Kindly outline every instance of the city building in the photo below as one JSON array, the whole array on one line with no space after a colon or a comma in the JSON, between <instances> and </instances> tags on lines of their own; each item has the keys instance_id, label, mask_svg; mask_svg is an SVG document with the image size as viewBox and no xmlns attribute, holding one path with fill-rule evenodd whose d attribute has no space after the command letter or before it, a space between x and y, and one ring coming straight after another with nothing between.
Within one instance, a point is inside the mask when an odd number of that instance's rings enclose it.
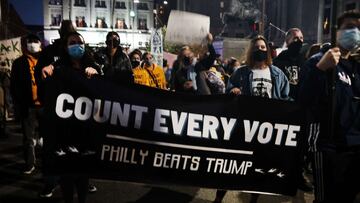
<instances>
[{"instance_id":1,"label":"city building","mask_svg":"<svg viewBox=\"0 0 360 203\"><path fill-rule=\"evenodd\" d=\"M300 28L303 32L305 41L309 43L319 43L330 42L331 18L331 0L317 0L319 1L309 0L288 1L286 0L273 0L269 1L266 1L266 10L267 20L265 24L269 26L265 30L265 35L269 40L274 41L279 45L284 41L285 33L289 28L296 27ZM357 0L338 0L337 13L339 15L347 10L360 9L360 2Z\"/></svg>"},{"instance_id":2,"label":"city building","mask_svg":"<svg viewBox=\"0 0 360 203\"><path fill-rule=\"evenodd\" d=\"M130 46L130 49L142 47L146 47L149 41L151 28L154 28L154 16L153 12L154 4L154 0L143 0L139 1L133 0L43 0L44 16L44 37L47 42L50 43L55 39L59 37L58 31L61 21L67 19L71 19L79 32L84 36L86 42L93 46L104 44L106 35L109 31L116 31L120 36L122 45L126 46Z\"/></svg>"},{"instance_id":3,"label":"city building","mask_svg":"<svg viewBox=\"0 0 360 203\"><path fill-rule=\"evenodd\" d=\"M17 37L24 35L28 33L28 30L24 24L22 20L12 5L6 0L0 0L0 40L2 40Z\"/></svg>"}]
</instances>

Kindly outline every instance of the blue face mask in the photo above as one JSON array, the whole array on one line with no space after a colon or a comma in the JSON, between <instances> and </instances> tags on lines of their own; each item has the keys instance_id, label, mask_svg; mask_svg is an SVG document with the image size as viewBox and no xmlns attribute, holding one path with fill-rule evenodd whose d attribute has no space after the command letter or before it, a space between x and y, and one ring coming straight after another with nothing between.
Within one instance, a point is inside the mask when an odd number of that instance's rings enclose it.
<instances>
[{"instance_id":1,"label":"blue face mask","mask_svg":"<svg viewBox=\"0 0 360 203\"><path fill-rule=\"evenodd\" d=\"M76 44L72 45L69 45L68 48L68 52L71 58L78 59L82 58L82 56L83 56L85 52L85 48L84 45Z\"/></svg>"},{"instance_id":2,"label":"blue face mask","mask_svg":"<svg viewBox=\"0 0 360 203\"><path fill-rule=\"evenodd\" d=\"M351 51L357 49L360 45L360 32L358 28L351 28L353 29L348 29L340 30L340 34L338 39L338 43L340 46L348 51Z\"/></svg>"}]
</instances>

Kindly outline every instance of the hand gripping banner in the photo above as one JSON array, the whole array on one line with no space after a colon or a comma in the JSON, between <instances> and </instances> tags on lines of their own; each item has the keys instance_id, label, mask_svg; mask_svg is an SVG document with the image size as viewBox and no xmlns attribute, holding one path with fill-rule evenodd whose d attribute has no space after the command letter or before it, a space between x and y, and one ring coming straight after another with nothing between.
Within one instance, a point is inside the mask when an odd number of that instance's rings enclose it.
<instances>
[{"instance_id":1,"label":"hand gripping banner","mask_svg":"<svg viewBox=\"0 0 360 203\"><path fill-rule=\"evenodd\" d=\"M304 140L304 114L299 107L290 102L251 97L226 95L214 96L199 96L182 94L149 88L142 86L119 86L106 81L99 77L89 79L67 71L67 73L55 74L46 84L45 105L45 116L43 124L45 140L45 158L44 163L45 173L62 175L71 174L107 179L159 184L177 184L211 188L252 191L289 195L296 195L296 178L301 171L301 163Z\"/></svg>"}]
</instances>

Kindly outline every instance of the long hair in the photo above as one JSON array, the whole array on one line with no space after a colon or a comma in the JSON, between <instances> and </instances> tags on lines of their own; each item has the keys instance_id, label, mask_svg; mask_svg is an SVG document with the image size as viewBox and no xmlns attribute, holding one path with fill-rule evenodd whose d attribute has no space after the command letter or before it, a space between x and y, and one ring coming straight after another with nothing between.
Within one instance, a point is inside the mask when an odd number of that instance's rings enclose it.
<instances>
[{"instance_id":1,"label":"long hair","mask_svg":"<svg viewBox=\"0 0 360 203\"><path fill-rule=\"evenodd\" d=\"M67 45L68 39L72 36L79 36L85 44L85 42L83 37L80 33L76 32L70 32L65 36L63 42L62 40L61 48L60 57L62 65L64 65L70 67L71 65L71 58L69 54L68 53L68 49ZM89 67L96 66L95 61L89 51L87 47L85 47L85 52L83 56L80 60L81 60L80 65L81 63L81 68L86 69L84 68Z\"/></svg>"},{"instance_id":2,"label":"long hair","mask_svg":"<svg viewBox=\"0 0 360 203\"><path fill-rule=\"evenodd\" d=\"M253 68L255 64L255 62L253 58L253 54L255 50L255 44L258 40L262 40L265 42L267 50L267 58L265 62L266 65L270 66L272 63L271 51L269 45L267 41L263 36L259 35L255 36L257 37L252 38L250 42L249 47L246 54L246 65L247 65L251 68Z\"/></svg>"}]
</instances>

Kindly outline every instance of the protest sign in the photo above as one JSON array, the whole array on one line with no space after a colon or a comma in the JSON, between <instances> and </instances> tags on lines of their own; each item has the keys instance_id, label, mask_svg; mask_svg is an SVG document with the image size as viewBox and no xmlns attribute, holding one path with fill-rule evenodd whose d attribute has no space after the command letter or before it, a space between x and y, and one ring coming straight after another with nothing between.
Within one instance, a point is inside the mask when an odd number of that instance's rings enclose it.
<instances>
[{"instance_id":1,"label":"protest sign","mask_svg":"<svg viewBox=\"0 0 360 203\"><path fill-rule=\"evenodd\" d=\"M183 44L198 45L204 42L206 36L210 29L210 18L207 16L188 12L172 10L169 17L165 39L166 43L167 42L178 44Z\"/></svg>"},{"instance_id":2,"label":"protest sign","mask_svg":"<svg viewBox=\"0 0 360 203\"><path fill-rule=\"evenodd\" d=\"M157 65L158 65L161 67L163 67L163 39L162 30L160 29L153 29L151 33L151 53Z\"/></svg>"},{"instance_id":3,"label":"protest sign","mask_svg":"<svg viewBox=\"0 0 360 203\"><path fill-rule=\"evenodd\" d=\"M21 46L21 39L19 36L18 38L14 38L0 41L0 70L6 72L11 70L12 64L15 59L22 55Z\"/></svg>"},{"instance_id":4,"label":"protest sign","mask_svg":"<svg viewBox=\"0 0 360 203\"><path fill-rule=\"evenodd\" d=\"M304 142L303 111L293 103L256 97L236 96L231 95L201 96L181 94L142 86L119 86L99 78L88 79L75 73L55 73L47 85L45 111L46 116L44 125L47 131L44 146L45 156L44 163L45 173L58 175L67 174L79 174L91 177L158 184L162 183L237 190L241 190L288 195L295 195L297 188L296 179L301 171L302 147Z\"/></svg>"}]
</instances>

